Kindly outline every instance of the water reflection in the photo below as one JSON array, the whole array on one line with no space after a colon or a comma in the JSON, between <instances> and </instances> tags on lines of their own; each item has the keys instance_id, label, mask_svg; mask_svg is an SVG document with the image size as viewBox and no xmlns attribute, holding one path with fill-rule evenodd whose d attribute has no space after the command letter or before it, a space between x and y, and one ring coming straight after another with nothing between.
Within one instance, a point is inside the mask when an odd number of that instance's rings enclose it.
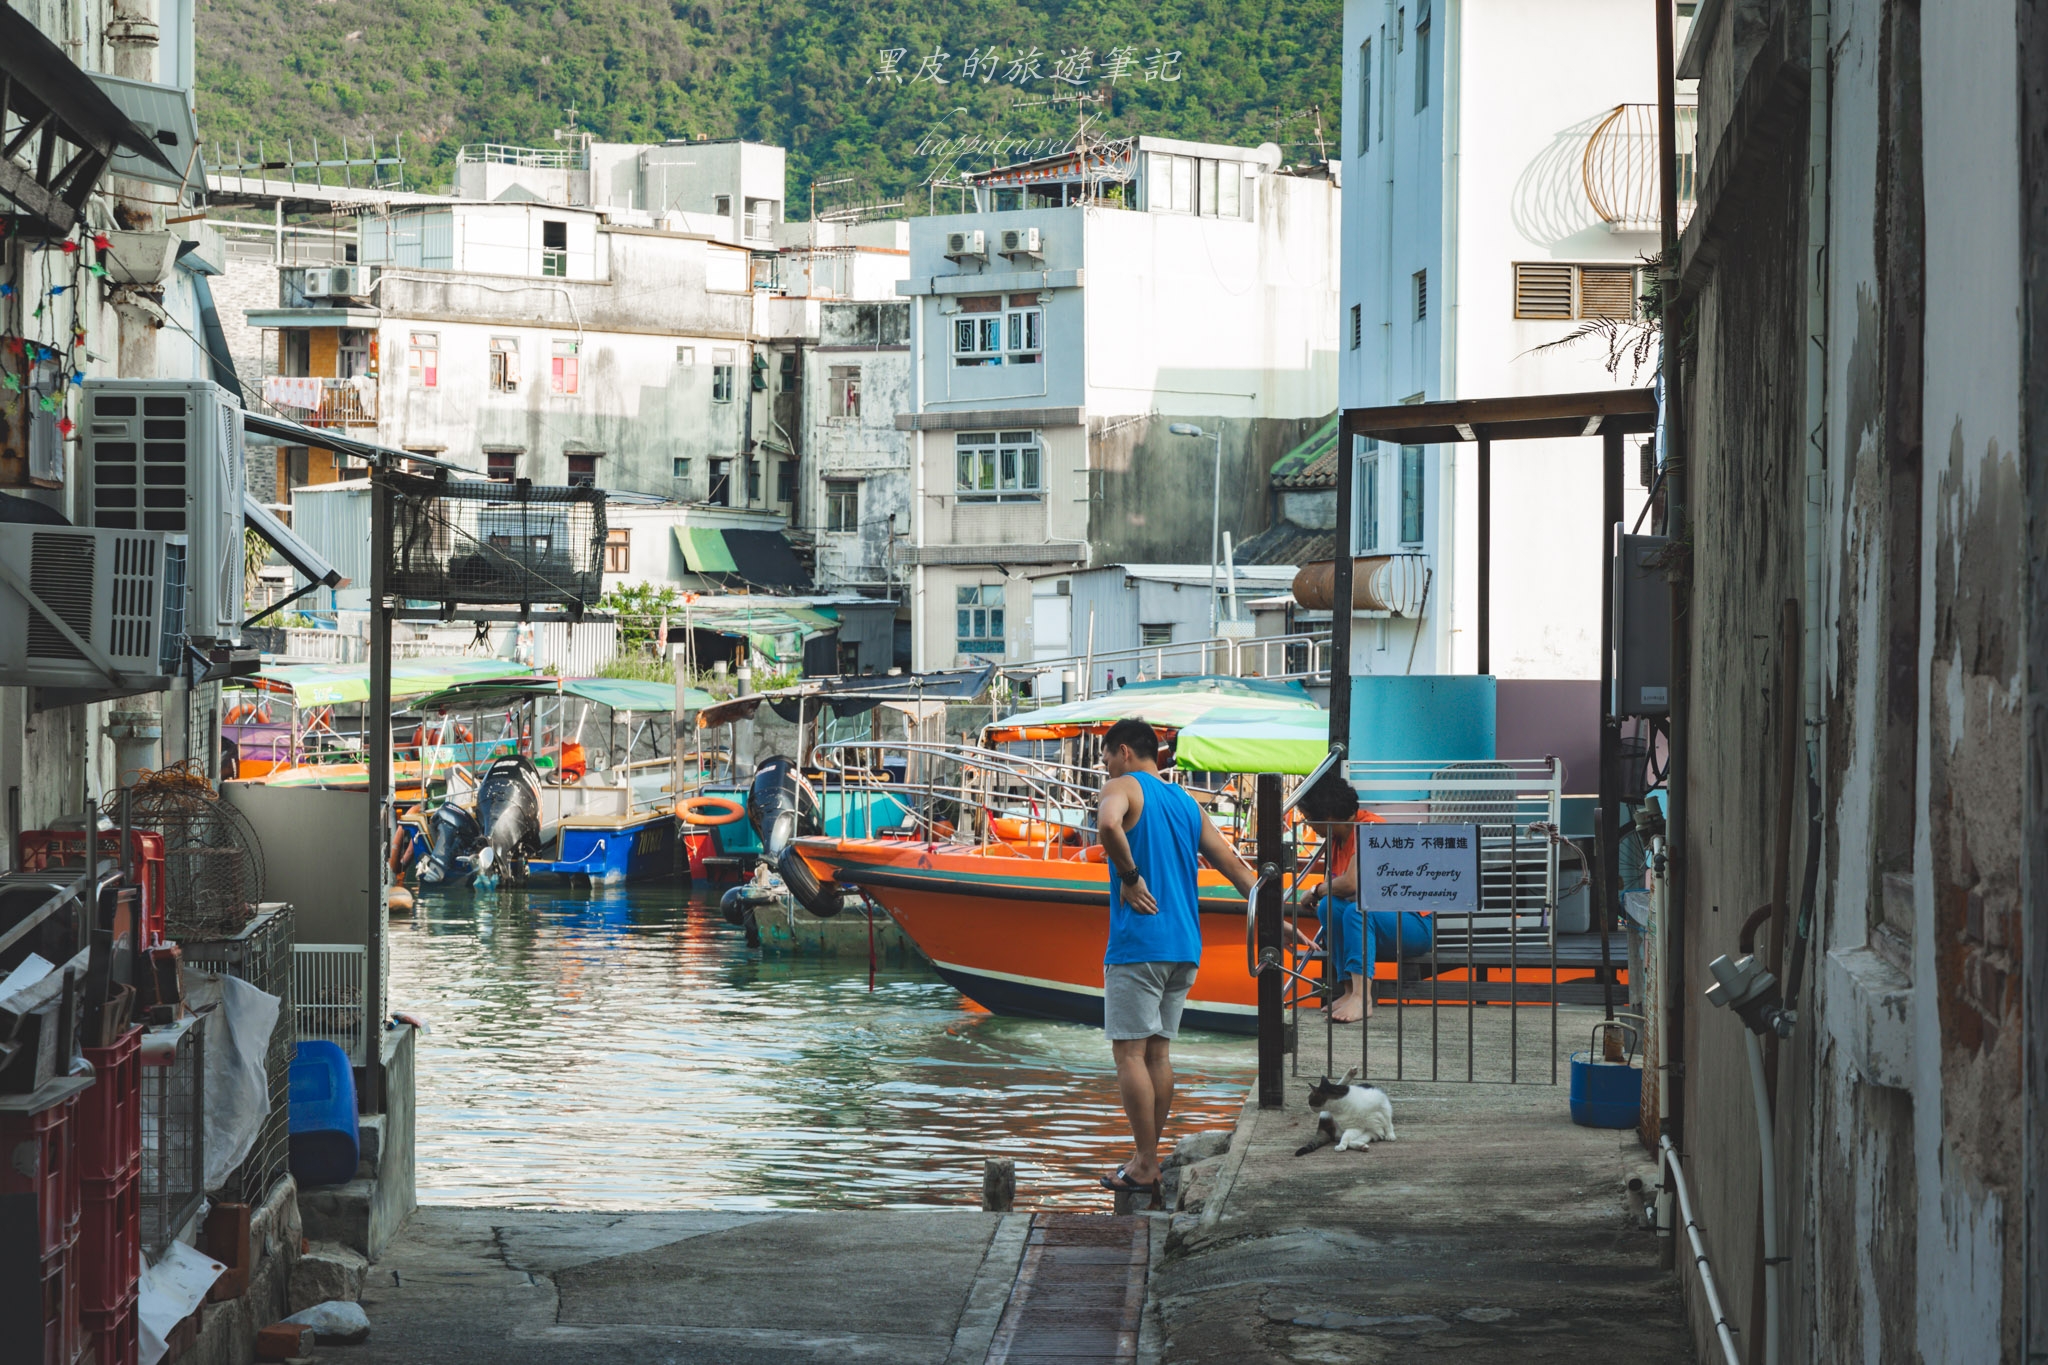
<instances>
[{"instance_id":1,"label":"water reflection","mask_svg":"<svg viewBox=\"0 0 2048 1365\"><path fill-rule=\"evenodd\" d=\"M432 1024L419 1046L417 1178L422 1201L581 1208L843 1208L975 1203L983 1157L1004 1154L1017 1160L1020 1205L1100 1205L1093 1178L1126 1150L1106 1046L1096 1029L983 1015L924 968L881 968L870 994L865 962L763 961L714 911L669 888L631 888L584 896L511 892L422 899L415 920L392 922L391 999ZM1176 1132L1233 1123L1254 1063L1250 1040L1190 1034L1175 1048L1180 1074Z\"/></svg>"}]
</instances>

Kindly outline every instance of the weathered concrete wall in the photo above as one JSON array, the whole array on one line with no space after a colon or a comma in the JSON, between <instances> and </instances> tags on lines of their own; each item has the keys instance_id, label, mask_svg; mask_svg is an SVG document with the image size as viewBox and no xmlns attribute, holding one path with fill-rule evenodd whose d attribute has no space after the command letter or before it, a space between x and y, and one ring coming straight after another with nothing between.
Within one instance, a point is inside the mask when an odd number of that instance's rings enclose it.
<instances>
[{"instance_id":1,"label":"weathered concrete wall","mask_svg":"<svg viewBox=\"0 0 2048 1365\"><path fill-rule=\"evenodd\" d=\"M1824 365L1826 464L1819 483L1821 592L1803 608L1820 625L1822 846L1813 948L1795 1036L1778 1049L1777 1143L1787 1256L1786 1360L1998 1360L2020 1358L2022 836L2028 496L2022 461L2018 85L2007 76L2015 7L2003 0L1943 6L1938 24L1908 0L1838 0L1832 7L1825 350L1804 341L1806 198L1803 155L1808 17L1802 4L1752 3L1724 7L1702 79L1702 201L1684 255L1696 347L1690 385L1692 774L1684 993L1698 1002L1708 960L1733 949L1739 919L1770 898L1770 813L1779 794L1770 754L1804 706L1778 688L1777 609L1805 592L1805 364ZM1753 1340L1758 1288L1756 1145L1737 1020L1701 1004L1687 1018L1684 1143L1724 1300ZM1694 1297L1695 1336L1705 1350L1711 1328Z\"/></svg>"},{"instance_id":2,"label":"weathered concrete wall","mask_svg":"<svg viewBox=\"0 0 2048 1365\"><path fill-rule=\"evenodd\" d=\"M872 587L894 581L898 571L890 556L893 540L910 534L912 517L911 434L896 429L893 415L910 409L909 301L899 302L826 303L821 306L818 342L804 350L801 427L805 453L803 486L793 524L817 535L817 580L821 587ZM829 522L825 483L829 480L858 480L856 529L833 529ZM834 371L852 370L859 386L858 413L849 415L835 409Z\"/></svg>"}]
</instances>

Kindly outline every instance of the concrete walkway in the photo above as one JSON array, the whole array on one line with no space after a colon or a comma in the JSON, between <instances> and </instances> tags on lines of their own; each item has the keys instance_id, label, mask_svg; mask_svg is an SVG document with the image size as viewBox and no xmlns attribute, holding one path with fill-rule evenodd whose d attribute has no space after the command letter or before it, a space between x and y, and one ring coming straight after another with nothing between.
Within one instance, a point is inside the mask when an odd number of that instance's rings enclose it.
<instances>
[{"instance_id":1,"label":"concrete walkway","mask_svg":"<svg viewBox=\"0 0 2048 1365\"><path fill-rule=\"evenodd\" d=\"M1190 1200L1203 1200L1200 1216L1179 1212L1151 1290L1167 1365L1438 1361L1452 1351L1464 1362L1572 1361L1575 1365L1691 1361L1692 1350L1672 1275L1659 1269L1656 1237L1627 1221L1625 1180L1646 1158L1633 1133L1581 1128L1570 1123L1563 1065L1558 1085L1384 1082L1394 1104L1397 1142L1341 1153L1327 1147L1297 1158L1316 1126L1304 1103L1308 1081L1290 1082L1285 1110L1247 1110L1226 1157L1191 1168ZM1500 1056L1505 1009L1482 1011L1475 1048L1482 1061ZM1560 1049L1583 1048L1593 1011L1560 1011ZM1374 1022L1374 1054L1392 1063L1393 1010L1382 1007ZM1320 1072L1324 1044L1319 1025L1306 1047ZM1534 1055L1548 1077L1547 1016ZM1357 1054L1356 1029L1339 1051L1348 1064ZM1416 1049L1419 1011L1407 1020L1408 1048ZM1454 1049L1462 1072L1463 1034ZM1411 1076L1422 1059L1409 1051Z\"/></svg>"},{"instance_id":2,"label":"concrete walkway","mask_svg":"<svg viewBox=\"0 0 2048 1365\"><path fill-rule=\"evenodd\" d=\"M574 1364L630 1360L691 1365L806 1365L850 1361L980 1365L1002 1317L1029 1232L1029 1215L998 1216L969 1211L814 1213L779 1215L667 1213L586 1214L430 1207L420 1209L367 1279L362 1301L374 1328L362 1347L323 1349L321 1355L380 1365L498 1365L510 1361Z\"/></svg>"}]
</instances>

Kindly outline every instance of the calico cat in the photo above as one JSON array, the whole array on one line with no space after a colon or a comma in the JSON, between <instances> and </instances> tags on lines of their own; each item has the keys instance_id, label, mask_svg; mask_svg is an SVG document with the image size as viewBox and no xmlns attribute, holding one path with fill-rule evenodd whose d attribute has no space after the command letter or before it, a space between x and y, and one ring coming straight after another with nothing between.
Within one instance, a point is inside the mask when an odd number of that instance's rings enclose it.
<instances>
[{"instance_id":1,"label":"calico cat","mask_svg":"<svg viewBox=\"0 0 2048 1365\"><path fill-rule=\"evenodd\" d=\"M1369 1084L1354 1084L1360 1072L1354 1067L1339 1081L1332 1082L1326 1075L1312 1085L1308 1098L1310 1107L1318 1111L1317 1137L1297 1150L1296 1156L1305 1155L1324 1145L1333 1144L1337 1151L1369 1147L1372 1141L1395 1141L1391 1101L1385 1091Z\"/></svg>"}]
</instances>

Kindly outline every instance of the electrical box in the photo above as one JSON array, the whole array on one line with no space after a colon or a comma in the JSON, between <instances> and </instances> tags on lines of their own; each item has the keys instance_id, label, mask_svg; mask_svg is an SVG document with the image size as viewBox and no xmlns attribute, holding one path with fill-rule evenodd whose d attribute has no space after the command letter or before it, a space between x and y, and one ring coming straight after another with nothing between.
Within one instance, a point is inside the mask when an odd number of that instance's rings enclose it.
<instances>
[{"instance_id":1,"label":"electrical box","mask_svg":"<svg viewBox=\"0 0 2048 1365\"><path fill-rule=\"evenodd\" d=\"M184 631L194 644L240 640L245 566L243 523L244 453L241 406L232 394L209 381L91 379L83 386L87 415L79 468L87 481L90 524L96 528L165 532L185 546Z\"/></svg>"},{"instance_id":2,"label":"electrical box","mask_svg":"<svg viewBox=\"0 0 2048 1365\"><path fill-rule=\"evenodd\" d=\"M1670 584L1660 569L1652 567L1669 543L1667 537L1623 534L1619 539L1619 552L1614 562L1614 621L1615 665L1611 714L1623 717L1668 716L1672 627Z\"/></svg>"}]
</instances>

